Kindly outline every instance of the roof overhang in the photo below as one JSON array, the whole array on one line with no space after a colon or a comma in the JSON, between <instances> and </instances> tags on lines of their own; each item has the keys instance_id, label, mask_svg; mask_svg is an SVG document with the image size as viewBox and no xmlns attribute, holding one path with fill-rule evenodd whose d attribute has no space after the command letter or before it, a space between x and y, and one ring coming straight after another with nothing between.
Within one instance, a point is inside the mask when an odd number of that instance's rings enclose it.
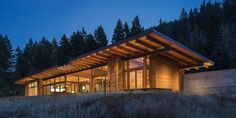
<instances>
[{"instance_id":1,"label":"roof overhang","mask_svg":"<svg viewBox=\"0 0 236 118\"><path fill-rule=\"evenodd\" d=\"M207 68L214 65L214 62L181 44L170 38L154 30L151 30L135 36L130 37L118 42L104 47L82 55L72 60L68 63L62 66L53 67L39 73L34 74L19 80L14 83L19 84L23 84L28 81L31 81L37 79L44 79L63 75L73 73L84 70L99 66L106 65L109 58L117 55L124 59L129 59L131 58L143 56L148 54L157 53L169 58L179 63L180 67L187 70L192 69L197 69L201 67Z\"/></svg>"}]
</instances>

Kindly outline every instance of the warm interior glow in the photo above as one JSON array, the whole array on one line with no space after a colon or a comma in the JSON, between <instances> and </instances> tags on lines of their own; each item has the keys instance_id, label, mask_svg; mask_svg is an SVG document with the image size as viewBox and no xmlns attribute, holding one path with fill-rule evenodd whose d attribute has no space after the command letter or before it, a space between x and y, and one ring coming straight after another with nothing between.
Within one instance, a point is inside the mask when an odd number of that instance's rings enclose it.
<instances>
[{"instance_id":1,"label":"warm interior glow","mask_svg":"<svg viewBox=\"0 0 236 118\"><path fill-rule=\"evenodd\" d=\"M27 89L26 87L27 91L28 96L37 96L38 94L38 89L37 82L30 82L29 84L28 82L28 86Z\"/></svg>"}]
</instances>

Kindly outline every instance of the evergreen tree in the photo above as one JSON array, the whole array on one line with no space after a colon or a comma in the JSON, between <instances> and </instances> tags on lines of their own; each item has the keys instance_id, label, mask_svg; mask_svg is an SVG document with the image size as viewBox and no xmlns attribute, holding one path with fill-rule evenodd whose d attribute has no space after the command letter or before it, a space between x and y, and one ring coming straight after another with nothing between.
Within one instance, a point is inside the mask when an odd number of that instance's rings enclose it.
<instances>
[{"instance_id":1,"label":"evergreen tree","mask_svg":"<svg viewBox=\"0 0 236 118\"><path fill-rule=\"evenodd\" d=\"M187 19L188 13L187 15L187 11L183 8L180 14L180 16L179 20L183 20Z\"/></svg>"},{"instance_id":2,"label":"evergreen tree","mask_svg":"<svg viewBox=\"0 0 236 118\"><path fill-rule=\"evenodd\" d=\"M57 63L58 65L62 65L66 63L70 60L71 52L71 48L69 40L65 34L64 34L61 39L60 42L60 47L59 45L57 55L58 60L57 58Z\"/></svg>"},{"instance_id":3,"label":"evergreen tree","mask_svg":"<svg viewBox=\"0 0 236 118\"><path fill-rule=\"evenodd\" d=\"M98 45L95 40L92 34L88 34L85 39L85 45L84 45L86 52L85 53L95 50L98 48Z\"/></svg>"},{"instance_id":4,"label":"evergreen tree","mask_svg":"<svg viewBox=\"0 0 236 118\"><path fill-rule=\"evenodd\" d=\"M51 43L52 47L52 53L51 57L53 61L52 60L53 65L56 65L57 63L57 58L58 60L57 56L58 48L58 44L55 38L54 38Z\"/></svg>"},{"instance_id":5,"label":"evergreen tree","mask_svg":"<svg viewBox=\"0 0 236 118\"><path fill-rule=\"evenodd\" d=\"M123 39L124 39L124 34L125 36L124 31L123 25L121 20L119 19L117 22L116 26L113 33L112 42L113 43L120 41Z\"/></svg>"},{"instance_id":6,"label":"evergreen tree","mask_svg":"<svg viewBox=\"0 0 236 118\"><path fill-rule=\"evenodd\" d=\"M71 37L70 43L71 47L71 57L74 58L84 53L84 34L80 31L76 31L78 32L74 32Z\"/></svg>"},{"instance_id":7,"label":"evergreen tree","mask_svg":"<svg viewBox=\"0 0 236 118\"><path fill-rule=\"evenodd\" d=\"M33 42L32 38L30 38L23 51L24 58L26 63L27 63L28 67L28 68L32 68L33 64L32 65L33 61L33 57L35 53L36 55L36 46Z\"/></svg>"},{"instance_id":8,"label":"evergreen tree","mask_svg":"<svg viewBox=\"0 0 236 118\"><path fill-rule=\"evenodd\" d=\"M126 38L130 36L130 30L129 26L127 22L125 22L124 25L124 37Z\"/></svg>"},{"instance_id":9,"label":"evergreen tree","mask_svg":"<svg viewBox=\"0 0 236 118\"><path fill-rule=\"evenodd\" d=\"M19 78L25 76L26 75L26 71L24 63L25 61L23 57L23 52L20 48L19 46L18 46L15 51L16 51L15 58L16 56L16 62L15 66L16 70L15 71Z\"/></svg>"},{"instance_id":10,"label":"evergreen tree","mask_svg":"<svg viewBox=\"0 0 236 118\"><path fill-rule=\"evenodd\" d=\"M99 48L106 46L108 43L108 41L106 35L102 26L101 24L100 26L98 26L94 33L94 37L96 42L97 43Z\"/></svg>"},{"instance_id":11,"label":"evergreen tree","mask_svg":"<svg viewBox=\"0 0 236 118\"><path fill-rule=\"evenodd\" d=\"M10 41L7 36L4 36L4 38L1 34L0 37L0 58L1 56L0 61L0 71L3 72L9 72L11 68L12 60L12 47Z\"/></svg>"},{"instance_id":12,"label":"evergreen tree","mask_svg":"<svg viewBox=\"0 0 236 118\"><path fill-rule=\"evenodd\" d=\"M40 70L53 66L52 53L52 46L50 42L49 42L44 36L40 42L39 42L36 50L36 54L34 55L34 59L33 64L35 68L34 69Z\"/></svg>"},{"instance_id":13,"label":"evergreen tree","mask_svg":"<svg viewBox=\"0 0 236 118\"><path fill-rule=\"evenodd\" d=\"M136 35L141 33L145 30L144 29L141 25L138 17L137 15L133 20L132 23L131 31L131 35Z\"/></svg>"},{"instance_id":14,"label":"evergreen tree","mask_svg":"<svg viewBox=\"0 0 236 118\"><path fill-rule=\"evenodd\" d=\"M12 71L11 69L12 67L12 47L10 41L7 36L5 36L3 37L0 33L0 88L5 87L6 85L5 81L6 82L10 81L7 79L8 73Z\"/></svg>"}]
</instances>

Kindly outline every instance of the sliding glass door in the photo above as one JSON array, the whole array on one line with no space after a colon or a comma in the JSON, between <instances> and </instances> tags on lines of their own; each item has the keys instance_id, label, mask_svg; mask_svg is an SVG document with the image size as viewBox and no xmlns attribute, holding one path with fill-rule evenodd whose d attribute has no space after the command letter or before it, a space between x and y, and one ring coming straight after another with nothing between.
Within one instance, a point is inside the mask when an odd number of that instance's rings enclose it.
<instances>
[{"instance_id":1,"label":"sliding glass door","mask_svg":"<svg viewBox=\"0 0 236 118\"><path fill-rule=\"evenodd\" d=\"M134 76L136 76L135 71L131 71L130 74L130 78L129 85L130 89L135 89L136 88L135 85L136 81L136 77Z\"/></svg>"},{"instance_id":2,"label":"sliding glass door","mask_svg":"<svg viewBox=\"0 0 236 118\"><path fill-rule=\"evenodd\" d=\"M147 57L142 57L129 60L125 61L124 71L125 75L125 89L140 89L149 87L149 73L148 72L149 68L149 56L145 56Z\"/></svg>"}]
</instances>

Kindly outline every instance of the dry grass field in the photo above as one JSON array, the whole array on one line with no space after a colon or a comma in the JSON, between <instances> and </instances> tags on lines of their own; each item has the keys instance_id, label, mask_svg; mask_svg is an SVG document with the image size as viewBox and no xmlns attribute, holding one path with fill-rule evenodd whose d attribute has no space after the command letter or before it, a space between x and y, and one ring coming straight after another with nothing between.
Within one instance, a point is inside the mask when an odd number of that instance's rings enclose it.
<instances>
[{"instance_id":1,"label":"dry grass field","mask_svg":"<svg viewBox=\"0 0 236 118\"><path fill-rule=\"evenodd\" d=\"M54 96L32 97L18 97L0 98L0 118L66 118L145 118L155 118L212 118L236 118L236 98L231 97L213 96L187 96L180 93L160 92L135 92L133 93L128 93L100 94L73 95L58 95Z\"/></svg>"}]
</instances>

